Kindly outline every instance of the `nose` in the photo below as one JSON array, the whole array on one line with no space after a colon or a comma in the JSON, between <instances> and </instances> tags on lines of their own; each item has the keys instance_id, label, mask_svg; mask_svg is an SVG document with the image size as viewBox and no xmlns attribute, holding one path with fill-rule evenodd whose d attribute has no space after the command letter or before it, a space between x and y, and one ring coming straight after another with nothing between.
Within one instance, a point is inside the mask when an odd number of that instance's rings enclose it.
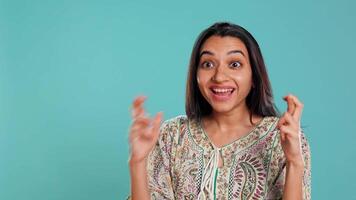
<instances>
[{"instance_id":1,"label":"nose","mask_svg":"<svg viewBox=\"0 0 356 200\"><path fill-rule=\"evenodd\" d=\"M222 66L219 66L215 68L215 72L213 76L212 75L212 80L216 82L222 82L228 79L228 77L226 73L227 73L223 68Z\"/></svg>"}]
</instances>

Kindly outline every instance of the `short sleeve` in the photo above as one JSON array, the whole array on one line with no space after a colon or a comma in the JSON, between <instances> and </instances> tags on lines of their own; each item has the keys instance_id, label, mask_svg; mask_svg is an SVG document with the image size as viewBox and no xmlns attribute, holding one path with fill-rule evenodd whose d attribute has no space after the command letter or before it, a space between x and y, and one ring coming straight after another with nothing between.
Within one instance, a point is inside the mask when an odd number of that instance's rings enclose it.
<instances>
[{"instance_id":1,"label":"short sleeve","mask_svg":"<svg viewBox=\"0 0 356 200\"><path fill-rule=\"evenodd\" d=\"M178 131L178 125L180 121L180 117L176 117L165 121L161 124L159 136L157 142L149 154L147 161L147 173L148 187L150 194L150 200L170 200L174 199L174 193L172 183L172 165L174 157L175 142L174 137ZM131 196L127 196L127 200L132 200Z\"/></svg>"},{"instance_id":2,"label":"short sleeve","mask_svg":"<svg viewBox=\"0 0 356 200\"><path fill-rule=\"evenodd\" d=\"M310 146L306 137L304 133L302 131L301 135L302 151L304 162L303 180L302 184L303 190L303 200L310 200L311 198L311 153ZM286 171L286 163L284 162L282 167L267 196L267 200L282 200L285 181Z\"/></svg>"},{"instance_id":3,"label":"short sleeve","mask_svg":"<svg viewBox=\"0 0 356 200\"><path fill-rule=\"evenodd\" d=\"M305 166L304 170L303 181L303 200L310 200L311 198L311 151L310 146L306 137L304 133L302 132L301 140L302 142L302 150L304 161Z\"/></svg>"},{"instance_id":4,"label":"short sleeve","mask_svg":"<svg viewBox=\"0 0 356 200\"><path fill-rule=\"evenodd\" d=\"M173 191L171 173L172 159L171 154L172 156L173 140L173 131L174 131L170 125L171 120L168 120L161 124L159 138L155 146L150 153L147 162L148 184L149 189L151 197L151 199L155 200L157 199L161 200L165 199L169 200L174 199L174 195Z\"/></svg>"}]
</instances>

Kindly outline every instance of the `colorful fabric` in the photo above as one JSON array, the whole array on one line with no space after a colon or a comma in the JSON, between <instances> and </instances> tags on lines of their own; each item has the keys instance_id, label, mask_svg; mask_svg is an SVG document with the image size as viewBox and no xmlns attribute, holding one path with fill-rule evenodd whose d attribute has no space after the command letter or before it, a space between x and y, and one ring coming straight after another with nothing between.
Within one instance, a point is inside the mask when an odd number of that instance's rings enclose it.
<instances>
[{"instance_id":1,"label":"colorful fabric","mask_svg":"<svg viewBox=\"0 0 356 200\"><path fill-rule=\"evenodd\" d=\"M203 129L200 121L187 118L184 114L165 121L161 126L159 139L156 145L149 155L147 168L148 176L149 189L151 193L151 199L187 200L208 199L228 200L233 199L251 200L270 199L282 199L284 185L286 172L286 162L280 141L280 137L279 130L276 128L279 118L270 116L265 117L257 124L253 130L243 137L238 139L231 143L219 148L214 146ZM311 157L309 144L303 132L301 132L302 151L305 164L303 180L303 200L310 200L311 196ZM221 155L223 165L217 168L216 159L217 153Z\"/></svg>"}]
</instances>

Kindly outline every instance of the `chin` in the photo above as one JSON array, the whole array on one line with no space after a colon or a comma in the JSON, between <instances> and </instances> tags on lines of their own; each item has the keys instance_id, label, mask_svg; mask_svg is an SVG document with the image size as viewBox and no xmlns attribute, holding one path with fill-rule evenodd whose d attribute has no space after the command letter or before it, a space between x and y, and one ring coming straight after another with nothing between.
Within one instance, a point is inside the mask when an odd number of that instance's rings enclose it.
<instances>
[{"instance_id":1,"label":"chin","mask_svg":"<svg viewBox=\"0 0 356 200\"><path fill-rule=\"evenodd\" d=\"M224 113L229 112L234 109L233 108L231 105L214 105L216 106L212 106L212 107L213 112L220 113Z\"/></svg>"}]
</instances>

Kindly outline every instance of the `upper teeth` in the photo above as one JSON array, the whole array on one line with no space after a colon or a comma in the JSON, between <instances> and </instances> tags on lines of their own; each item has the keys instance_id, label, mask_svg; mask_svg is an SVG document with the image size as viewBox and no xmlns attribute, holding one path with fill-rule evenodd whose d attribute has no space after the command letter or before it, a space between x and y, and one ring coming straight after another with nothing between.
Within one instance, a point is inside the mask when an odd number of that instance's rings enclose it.
<instances>
[{"instance_id":1,"label":"upper teeth","mask_svg":"<svg viewBox=\"0 0 356 200\"><path fill-rule=\"evenodd\" d=\"M228 89L221 89L213 88L213 91L216 92L231 92L233 89L232 88Z\"/></svg>"}]
</instances>

